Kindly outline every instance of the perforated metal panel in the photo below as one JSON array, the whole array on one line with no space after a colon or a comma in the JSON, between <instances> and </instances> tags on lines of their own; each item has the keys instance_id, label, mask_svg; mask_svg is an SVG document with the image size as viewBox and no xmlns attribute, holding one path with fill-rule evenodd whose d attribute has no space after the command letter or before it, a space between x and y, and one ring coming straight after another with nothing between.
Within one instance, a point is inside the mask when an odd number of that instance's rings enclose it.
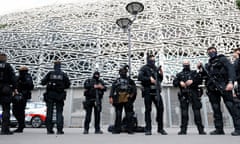
<instances>
[{"instance_id":1,"label":"perforated metal panel","mask_svg":"<svg viewBox=\"0 0 240 144\"><path fill-rule=\"evenodd\" d=\"M88 77L98 68L103 79L110 85L113 79L118 73L118 69L123 65L128 63L128 56L127 52L128 48L127 34L115 24L116 19L124 17L133 17L125 11L125 6L132 1L128 0L117 1L114 0L110 1L104 1L97 3L85 5L78 4L56 5L33 9L23 12L0 16L0 49L9 55L8 61L17 67L20 65L27 65L34 77L35 84L39 85L41 79L52 66L55 59L60 59L63 63L63 70L68 73L72 82L74 87L82 86L83 81ZM145 64L147 51L156 54L159 66L161 64L165 73L164 84L171 83L172 77L181 69L181 63L183 59L191 59L193 69L198 61L207 61L206 48L213 45L217 47L219 51L228 55L235 48L239 45L239 31L240 26L239 11L235 5L235 0L141 0L145 7L144 11L138 15L136 20L132 26L132 33L131 37L132 43L131 61L132 72L131 76L136 80L137 74L141 66Z\"/></svg>"}]
</instances>

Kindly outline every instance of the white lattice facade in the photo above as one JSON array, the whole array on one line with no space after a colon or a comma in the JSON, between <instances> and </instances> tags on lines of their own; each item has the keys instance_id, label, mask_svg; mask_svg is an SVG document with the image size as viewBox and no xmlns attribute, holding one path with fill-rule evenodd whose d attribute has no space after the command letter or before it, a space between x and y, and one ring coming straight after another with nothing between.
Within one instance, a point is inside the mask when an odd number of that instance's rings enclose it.
<instances>
[{"instance_id":1,"label":"white lattice facade","mask_svg":"<svg viewBox=\"0 0 240 144\"><path fill-rule=\"evenodd\" d=\"M113 78L117 76L119 68L123 65L128 63L128 43L127 34L115 24L116 19L123 17L133 17L125 11L125 7L130 0L114 1L114 0L85 5L78 4L56 5L34 9L23 12L6 15L0 17L0 49L9 55L9 62L13 64L16 68L20 65L27 65L34 76L35 84L38 85L41 79L52 66L55 59L60 59L63 63L63 70L68 73L74 87L82 86L83 81L88 77L98 68L104 80L110 85ZM148 51L157 55L158 65L162 64L165 75L164 83L171 83L171 76L176 74L180 70L182 59L191 59L193 68L198 61L207 61L206 48L213 45L217 47L219 51L228 55L239 46L239 38L240 26L239 11L235 5L235 0L141 0L145 7L143 12L138 15L136 20L132 25L132 53L131 57L132 67L132 76L135 80L139 69L145 62Z\"/></svg>"}]
</instances>

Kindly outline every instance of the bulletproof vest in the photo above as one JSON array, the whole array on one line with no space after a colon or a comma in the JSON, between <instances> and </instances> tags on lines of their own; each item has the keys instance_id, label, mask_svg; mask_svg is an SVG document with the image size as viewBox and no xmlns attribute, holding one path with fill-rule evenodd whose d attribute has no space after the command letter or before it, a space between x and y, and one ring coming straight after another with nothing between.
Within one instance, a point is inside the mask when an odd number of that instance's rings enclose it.
<instances>
[{"instance_id":1,"label":"bulletproof vest","mask_svg":"<svg viewBox=\"0 0 240 144\"><path fill-rule=\"evenodd\" d=\"M117 80L117 85L116 83L117 87L117 91L128 91L129 88L128 87L129 84L128 79L120 78Z\"/></svg>"},{"instance_id":2,"label":"bulletproof vest","mask_svg":"<svg viewBox=\"0 0 240 144\"><path fill-rule=\"evenodd\" d=\"M3 81L4 79L5 70L6 66L6 63L0 63L0 81Z\"/></svg>"},{"instance_id":3,"label":"bulletproof vest","mask_svg":"<svg viewBox=\"0 0 240 144\"><path fill-rule=\"evenodd\" d=\"M193 71L182 71L180 74L180 80L183 80L181 81L186 82L188 80L193 79L192 72Z\"/></svg>"},{"instance_id":4,"label":"bulletproof vest","mask_svg":"<svg viewBox=\"0 0 240 144\"><path fill-rule=\"evenodd\" d=\"M50 76L50 80L54 81L58 81L61 80L59 81L63 80L63 75L62 74L58 74L52 73Z\"/></svg>"},{"instance_id":5,"label":"bulletproof vest","mask_svg":"<svg viewBox=\"0 0 240 144\"><path fill-rule=\"evenodd\" d=\"M117 102L119 103L123 103L128 102L129 94L130 93L129 90L129 84L128 79L123 78L119 78L117 81L116 87L117 97Z\"/></svg>"},{"instance_id":6,"label":"bulletproof vest","mask_svg":"<svg viewBox=\"0 0 240 144\"><path fill-rule=\"evenodd\" d=\"M219 80L223 80L226 79L227 75L227 71L224 66L224 64L220 61L220 57L222 56L219 56L214 59L209 61L208 70L209 68L210 75L215 77L219 79Z\"/></svg>"},{"instance_id":7,"label":"bulletproof vest","mask_svg":"<svg viewBox=\"0 0 240 144\"><path fill-rule=\"evenodd\" d=\"M49 79L48 88L50 88L52 90L63 90L64 88L64 77L63 73L56 72L52 72L50 75Z\"/></svg>"}]
</instances>

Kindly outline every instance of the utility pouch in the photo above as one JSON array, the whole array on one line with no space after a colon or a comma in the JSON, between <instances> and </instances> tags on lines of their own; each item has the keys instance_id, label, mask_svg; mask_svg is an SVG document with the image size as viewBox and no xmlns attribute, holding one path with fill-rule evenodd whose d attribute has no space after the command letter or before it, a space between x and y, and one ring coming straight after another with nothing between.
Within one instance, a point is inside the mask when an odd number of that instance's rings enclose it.
<instances>
[{"instance_id":1,"label":"utility pouch","mask_svg":"<svg viewBox=\"0 0 240 144\"><path fill-rule=\"evenodd\" d=\"M128 92L119 92L118 94L119 96L118 101L119 103L123 103L128 102L129 94Z\"/></svg>"}]
</instances>

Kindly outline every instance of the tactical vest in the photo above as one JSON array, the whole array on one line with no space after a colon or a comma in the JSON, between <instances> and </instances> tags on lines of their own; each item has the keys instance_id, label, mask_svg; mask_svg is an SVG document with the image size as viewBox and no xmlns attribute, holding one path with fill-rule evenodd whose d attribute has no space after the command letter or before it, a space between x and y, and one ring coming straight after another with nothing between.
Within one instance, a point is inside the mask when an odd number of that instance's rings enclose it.
<instances>
[{"instance_id":1,"label":"tactical vest","mask_svg":"<svg viewBox=\"0 0 240 144\"><path fill-rule=\"evenodd\" d=\"M190 79L192 79L192 75L191 77L192 72L190 71L182 71L179 76L181 81L185 82Z\"/></svg>"},{"instance_id":2,"label":"tactical vest","mask_svg":"<svg viewBox=\"0 0 240 144\"><path fill-rule=\"evenodd\" d=\"M228 76L227 71L223 63L223 62L220 61L220 58L224 55L221 55L219 56L214 59L209 61L208 65L208 69L210 74L210 76L214 76L218 81L226 81Z\"/></svg>"},{"instance_id":3,"label":"tactical vest","mask_svg":"<svg viewBox=\"0 0 240 144\"><path fill-rule=\"evenodd\" d=\"M118 102L121 103L128 102L129 94L129 89L130 91L129 84L129 80L127 79L122 78L118 78L117 80L116 87L116 91L118 98Z\"/></svg>"},{"instance_id":4,"label":"tactical vest","mask_svg":"<svg viewBox=\"0 0 240 144\"><path fill-rule=\"evenodd\" d=\"M63 73L59 72L61 73L53 72L51 72L49 77L49 81L47 87L49 90L61 91L64 90L64 77Z\"/></svg>"}]
</instances>

